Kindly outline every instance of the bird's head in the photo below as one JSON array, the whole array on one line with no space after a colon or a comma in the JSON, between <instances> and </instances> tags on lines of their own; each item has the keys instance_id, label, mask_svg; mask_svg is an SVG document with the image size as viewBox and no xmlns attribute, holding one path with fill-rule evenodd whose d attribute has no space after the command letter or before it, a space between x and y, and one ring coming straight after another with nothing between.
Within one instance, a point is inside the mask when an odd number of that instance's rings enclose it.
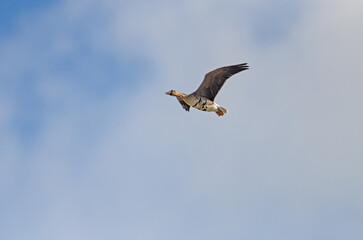
<instances>
[{"instance_id":1,"label":"bird's head","mask_svg":"<svg viewBox=\"0 0 363 240\"><path fill-rule=\"evenodd\" d=\"M175 90L169 90L171 91L164 93L168 95L177 97L182 98L186 96L186 94L178 92Z\"/></svg>"},{"instance_id":2,"label":"bird's head","mask_svg":"<svg viewBox=\"0 0 363 240\"><path fill-rule=\"evenodd\" d=\"M171 96L175 96L176 91L174 90L169 90L171 91L164 93Z\"/></svg>"}]
</instances>

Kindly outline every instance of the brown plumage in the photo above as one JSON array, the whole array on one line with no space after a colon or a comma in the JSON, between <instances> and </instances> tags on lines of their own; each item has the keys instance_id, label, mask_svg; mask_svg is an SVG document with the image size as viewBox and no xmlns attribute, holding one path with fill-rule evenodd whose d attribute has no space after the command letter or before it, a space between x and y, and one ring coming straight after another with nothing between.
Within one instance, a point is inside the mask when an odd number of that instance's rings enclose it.
<instances>
[{"instance_id":1,"label":"brown plumage","mask_svg":"<svg viewBox=\"0 0 363 240\"><path fill-rule=\"evenodd\" d=\"M191 106L200 110L205 111L212 111L216 112L218 116L222 116L228 111L224 108L213 102L216 96L228 78L237 73L244 70L248 70L247 62L242 64L234 65L218 68L206 74L203 81L197 90L189 95L178 92L174 90L171 90L165 94L176 96L178 100L182 106L188 112Z\"/></svg>"},{"instance_id":2,"label":"brown plumage","mask_svg":"<svg viewBox=\"0 0 363 240\"><path fill-rule=\"evenodd\" d=\"M196 91L196 94L203 96L213 101L220 90L228 78L229 78L233 75L241 71L246 70L248 69L247 62L242 64L235 65L223 67L214 70L206 74L204 80Z\"/></svg>"}]
</instances>

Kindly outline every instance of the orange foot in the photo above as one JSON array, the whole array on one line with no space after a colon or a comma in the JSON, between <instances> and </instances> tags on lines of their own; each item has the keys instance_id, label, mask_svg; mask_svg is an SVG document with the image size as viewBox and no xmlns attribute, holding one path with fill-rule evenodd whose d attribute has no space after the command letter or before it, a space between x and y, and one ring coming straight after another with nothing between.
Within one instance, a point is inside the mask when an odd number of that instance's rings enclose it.
<instances>
[{"instance_id":1,"label":"orange foot","mask_svg":"<svg viewBox=\"0 0 363 240\"><path fill-rule=\"evenodd\" d=\"M225 114L221 111L219 111L215 113L219 116L223 116Z\"/></svg>"}]
</instances>

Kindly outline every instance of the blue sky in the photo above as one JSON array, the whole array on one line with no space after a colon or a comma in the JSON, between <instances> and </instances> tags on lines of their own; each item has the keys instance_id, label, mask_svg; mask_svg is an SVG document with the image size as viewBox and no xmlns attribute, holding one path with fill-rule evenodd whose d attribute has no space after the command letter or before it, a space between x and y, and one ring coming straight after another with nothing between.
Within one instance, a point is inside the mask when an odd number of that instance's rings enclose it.
<instances>
[{"instance_id":1,"label":"blue sky","mask_svg":"<svg viewBox=\"0 0 363 240\"><path fill-rule=\"evenodd\" d=\"M60 1L3 2L9 12L2 8L0 40L0 204L0 239L283 239L359 239L363 235L362 146L363 126L361 69L363 52L360 46L363 41L361 3L349 1L251 1L133 1L58 0ZM163 93L172 88L187 93L196 90L206 72L221 66L248 61L251 70L233 76L225 85L215 101L230 111L221 119L214 114L192 110L187 114L176 101Z\"/></svg>"},{"instance_id":2,"label":"blue sky","mask_svg":"<svg viewBox=\"0 0 363 240\"><path fill-rule=\"evenodd\" d=\"M16 26L17 22L23 15L31 17L31 15L48 7L53 4L60 2L55 0L50 1L48 0L36 0L32 1L20 0L12 1L8 0L4 0L2 3L2 7L0 11L0 33L2 36L10 34L16 32Z\"/></svg>"}]
</instances>

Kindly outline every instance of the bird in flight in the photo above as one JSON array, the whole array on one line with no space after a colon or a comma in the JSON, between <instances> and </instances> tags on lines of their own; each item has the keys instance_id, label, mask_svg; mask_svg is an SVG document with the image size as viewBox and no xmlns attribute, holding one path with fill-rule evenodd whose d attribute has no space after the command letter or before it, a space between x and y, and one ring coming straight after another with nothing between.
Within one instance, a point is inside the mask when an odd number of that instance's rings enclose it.
<instances>
[{"instance_id":1,"label":"bird in flight","mask_svg":"<svg viewBox=\"0 0 363 240\"><path fill-rule=\"evenodd\" d=\"M164 93L171 96L175 96L185 110L189 111L190 107L193 107L197 109L202 111L215 112L219 116L223 116L228 110L224 108L215 103L214 100L216 96L228 78L237 73L245 70L250 69L246 62L242 64L227 66L216 69L206 74L203 81L199 87L196 91L190 94L186 94L178 92L174 90L169 90L171 91Z\"/></svg>"}]
</instances>

